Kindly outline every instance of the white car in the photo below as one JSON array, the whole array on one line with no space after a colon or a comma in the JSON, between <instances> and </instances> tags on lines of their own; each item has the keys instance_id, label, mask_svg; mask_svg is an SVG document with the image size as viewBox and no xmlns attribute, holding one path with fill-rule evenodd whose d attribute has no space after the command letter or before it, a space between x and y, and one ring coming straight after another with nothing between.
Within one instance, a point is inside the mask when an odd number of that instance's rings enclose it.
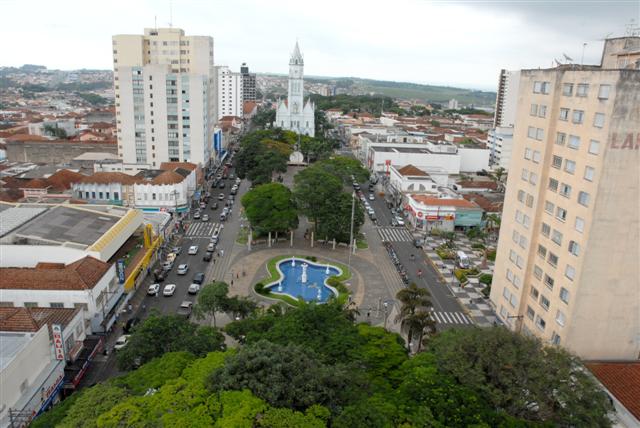
<instances>
[{"instance_id":1,"label":"white car","mask_svg":"<svg viewBox=\"0 0 640 428\"><path fill-rule=\"evenodd\" d=\"M176 289L176 285L174 284L168 284L164 287L163 294L165 296L173 296L175 292Z\"/></svg>"},{"instance_id":2,"label":"white car","mask_svg":"<svg viewBox=\"0 0 640 428\"><path fill-rule=\"evenodd\" d=\"M397 225L400 226L404 226L405 224L402 218L398 216L395 217Z\"/></svg>"},{"instance_id":3,"label":"white car","mask_svg":"<svg viewBox=\"0 0 640 428\"><path fill-rule=\"evenodd\" d=\"M114 347L115 350L117 351L125 347L128 342L128 340L130 337L130 335L121 335L116 341Z\"/></svg>"},{"instance_id":4,"label":"white car","mask_svg":"<svg viewBox=\"0 0 640 428\"><path fill-rule=\"evenodd\" d=\"M180 264L178 267L177 274L180 275L185 275L187 272L189 267L188 264Z\"/></svg>"},{"instance_id":5,"label":"white car","mask_svg":"<svg viewBox=\"0 0 640 428\"><path fill-rule=\"evenodd\" d=\"M209 252L213 252L215 249L216 243L214 242L210 242L207 247L207 251Z\"/></svg>"},{"instance_id":6,"label":"white car","mask_svg":"<svg viewBox=\"0 0 640 428\"><path fill-rule=\"evenodd\" d=\"M193 283L189 286L188 290L188 294L192 294L194 295L198 293L200 289L200 284L194 283Z\"/></svg>"},{"instance_id":7,"label":"white car","mask_svg":"<svg viewBox=\"0 0 640 428\"><path fill-rule=\"evenodd\" d=\"M368 197L370 201L374 201L375 199L375 197L373 193L369 194L369 197Z\"/></svg>"},{"instance_id":8,"label":"white car","mask_svg":"<svg viewBox=\"0 0 640 428\"><path fill-rule=\"evenodd\" d=\"M216 228L212 234L211 238L214 239L218 239L220 234L220 228Z\"/></svg>"},{"instance_id":9,"label":"white car","mask_svg":"<svg viewBox=\"0 0 640 428\"><path fill-rule=\"evenodd\" d=\"M160 284L156 283L155 284L151 284L148 289L148 295L157 295L160 289Z\"/></svg>"},{"instance_id":10,"label":"white car","mask_svg":"<svg viewBox=\"0 0 640 428\"><path fill-rule=\"evenodd\" d=\"M189 255L196 255L198 251L199 247L196 245L194 245L189 247L188 252Z\"/></svg>"}]
</instances>

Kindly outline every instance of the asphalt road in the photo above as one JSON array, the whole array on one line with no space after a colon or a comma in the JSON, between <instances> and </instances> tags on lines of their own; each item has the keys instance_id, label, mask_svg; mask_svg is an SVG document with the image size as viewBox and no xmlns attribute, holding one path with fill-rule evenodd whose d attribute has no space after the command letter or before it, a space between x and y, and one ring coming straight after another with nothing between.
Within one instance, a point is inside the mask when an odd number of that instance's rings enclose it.
<instances>
[{"instance_id":1,"label":"asphalt road","mask_svg":"<svg viewBox=\"0 0 640 428\"><path fill-rule=\"evenodd\" d=\"M374 209L378 222L377 230L382 230L384 235L393 239L388 241L392 244L398 258L405 268L410 281L427 288L431 295L432 304L435 311L460 314L464 312L461 306L444 283L440 279L432 265L427 261L424 252L414 246L410 231L405 226L391 226L392 212L386 205L384 198L379 196L378 192L382 189L376 184L373 202L369 198L368 183L362 183L361 188L370 205ZM438 325L438 329L443 329L463 326L467 324L443 323ZM418 278L418 270L422 270L422 276ZM410 259L412 254L416 256L414 260Z\"/></svg>"}]
</instances>

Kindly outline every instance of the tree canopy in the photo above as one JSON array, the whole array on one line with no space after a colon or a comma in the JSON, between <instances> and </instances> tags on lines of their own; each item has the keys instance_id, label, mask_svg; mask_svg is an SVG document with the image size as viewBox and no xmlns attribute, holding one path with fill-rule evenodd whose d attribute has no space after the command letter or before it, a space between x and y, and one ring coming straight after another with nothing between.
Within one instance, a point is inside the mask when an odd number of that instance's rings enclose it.
<instances>
[{"instance_id":1,"label":"tree canopy","mask_svg":"<svg viewBox=\"0 0 640 428\"><path fill-rule=\"evenodd\" d=\"M293 151L293 147L297 140L296 134L292 132L279 129L270 129L255 131L247 134L241 138L239 151L236 157L236 169L237 173L240 178L248 178L255 185L271 182L273 173L276 172L285 172L289 156Z\"/></svg>"},{"instance_id":2,"label":"tree canopy","mask_svg":"<svg viewBox=\"0 0 640 428\"><path fill-rule=\"evenodd\" d=\"M246 216L250 222L253 229L257 235L263 235L272 232L285 232L298 227L298 218L296 206L291 191L285 186L279 183L270 183L258 186L246 193L242 198L242 204L245 209Z\"/></svg>"}]
</instances>

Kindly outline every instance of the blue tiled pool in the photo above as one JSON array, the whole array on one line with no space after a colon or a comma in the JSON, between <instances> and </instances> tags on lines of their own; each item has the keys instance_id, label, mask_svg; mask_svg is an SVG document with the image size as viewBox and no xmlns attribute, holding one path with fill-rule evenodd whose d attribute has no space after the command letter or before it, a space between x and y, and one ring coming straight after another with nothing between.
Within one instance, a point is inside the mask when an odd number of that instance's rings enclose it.
<instances>
[{"instance_id":1,"label":"blue tiled pool","mask_svg":"<svg viewBox=\"0 0 640 428\"><path fill-rule=\"evenodd\" d=\"M295 258L288 258L277 263L277 268L281 274L281 279L266 286L275 294L284 294L296 298L302 297L307 302L315 301L323 303L328 301L333 296L338 297L338 292L332 287L328 286L325 282L329 277L342 274L341 270L334 266L315 263L305 259ZM303 271L306 271L306 282L303 275Z\"/></svg>"}]
</instances>

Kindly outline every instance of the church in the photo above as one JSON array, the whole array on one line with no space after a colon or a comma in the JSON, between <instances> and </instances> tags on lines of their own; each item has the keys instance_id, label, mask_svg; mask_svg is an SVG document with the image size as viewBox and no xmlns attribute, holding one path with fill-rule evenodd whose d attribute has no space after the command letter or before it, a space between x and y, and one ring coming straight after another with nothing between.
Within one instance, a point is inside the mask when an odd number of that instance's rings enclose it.
<instances>
[{"instance_id":1,"label":"church","mask_svg":"<svg viewBox=\"0 0 640 428\"><path fill-rule=\"evenodd\" d=\"M276 120L273 126L293 131L297 133L314 137L315 133L315 125L314 121L315 105L309 99L305 105L303 93L304 92L303 81L303 76L304 62L297 41L295 47L290 59L289 66L288 97L286 101L279 100L276 112Z\"/></svg>"}]
</instances>

